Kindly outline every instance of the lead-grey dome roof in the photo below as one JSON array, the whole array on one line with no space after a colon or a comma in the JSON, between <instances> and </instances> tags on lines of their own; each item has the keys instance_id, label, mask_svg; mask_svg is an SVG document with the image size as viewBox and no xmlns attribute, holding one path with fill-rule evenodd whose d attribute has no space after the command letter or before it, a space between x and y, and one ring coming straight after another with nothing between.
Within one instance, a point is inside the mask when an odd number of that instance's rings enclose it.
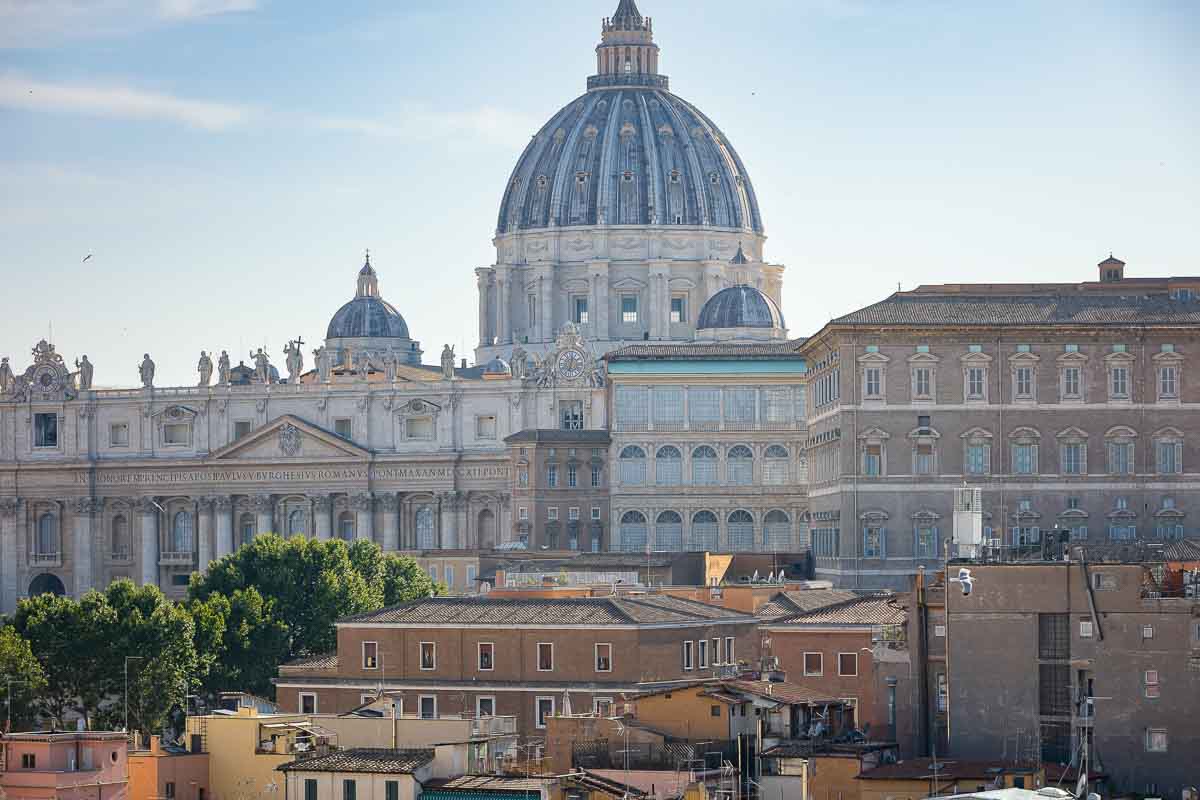
<instances>
[{"instance_id":1,"label":"lead-grey dome roof","mask_svg":"<svg viewBox=\"0 0 1200 800\"><path fill-rule=\"evenodd\" d=\"M756 288L744 284L724 289L711 297L702 307L696 329L737 328L786 328L783 316L775 301Z\"/></svg>"},{"instance_id":2,"label":"lead-grey dome roof","mask_svg":"<svg viewBox=\"0 0 1200 800\"><path fill-rule=\"evenodd\" d=\"M715 124L693 105L664 89L650 86L617 86L592 90L565 106L540 130L523 153L511 177L501 205L498 222L499 234L558 226L581 226L603 224L684 225L764 231L754 189L740 157Z\"/></svg>"},{"instance_id":3,"label":"lead-grey dome roof","mask_svg":"<svg viewBox=\"0 0 1200 800\"><path fill-rule=\"evenodd\" d=\"M410 339L409 330L405 321L398 311L379 296L377 273L371 265L368 254L366 262L359 273L357 293L355 298L341 307L330 320L326 335L326 339L361 338L377 338Z\"/></svg>"}]
</instances>

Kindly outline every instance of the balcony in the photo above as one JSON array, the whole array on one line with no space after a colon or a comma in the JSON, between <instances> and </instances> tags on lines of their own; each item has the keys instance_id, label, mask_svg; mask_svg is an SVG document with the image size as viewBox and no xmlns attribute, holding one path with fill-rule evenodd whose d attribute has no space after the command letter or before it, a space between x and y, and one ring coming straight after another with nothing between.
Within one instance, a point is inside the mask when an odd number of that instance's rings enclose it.
<instances>
[{"instance_id":1,"label":"balcony","mask_svg":"<svg viewBox=\"0 0 1200 800\"><path fill-rule=\"evenodd\" d=\"M166 566L178 565L189 566L193 563L194 555L193 551L164 551L160 554L159 565Z\"/></svg>"},{"instance_id":2,"label":"balcony","mask_svg":"<svg viewBox=\"0 0 1200 800\"><path fill-rule=\"evenodd\" d=\"M31 565L38 566L61 566L61 554L57 552L34 552L29 554L29 561Z\"/></svg>"},{"instance_id":3,"label":"balcony","mask_svg":"<svg viewBox=\"0 0 1200 800\"><path fill-rule=\"evenodd\" d=\"M471 737L494 737L515 736L517 732L516 718L512 716L488 716L471 719Z\"/></svg>"}]
</instances>

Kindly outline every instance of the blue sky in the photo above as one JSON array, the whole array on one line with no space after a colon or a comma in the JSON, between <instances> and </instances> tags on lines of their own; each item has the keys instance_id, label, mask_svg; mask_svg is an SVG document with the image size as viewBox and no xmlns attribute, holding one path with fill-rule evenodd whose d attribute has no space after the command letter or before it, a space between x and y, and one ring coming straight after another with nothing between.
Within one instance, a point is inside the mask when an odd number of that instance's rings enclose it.
<instances>
[{"instance_id":1,"label":"blue sky","mask_svg":"<svg viewBox=\"0 0 1200 800\"><path fill-rule=\"evenodd\" d=\"M7 300L0 314L0 351L23 369L31 346L50 330L67 359L89 353L100 385L132 385L143 351L154 354L160 385L191 383L200 349L242 353L265 343L280 366L284 341L298 335L316 346L333 311L351 296L363 249L371 248L384 295L401 310L432 361L445 341L469 355L476 335L474 268L492 263L491 239L502 188L525 142L551 114L583 91L603 18L617 0L416 0L328 3L270 0L0 0L0 274ZM1090 279L1109 249L1128 262L1130 275L1195 274L1200 189L1200 6L1194 2L843 0L640 0L641 11L652 16L671 88L712 116L743 156L764 210L770 260L787 265L783 306L793 336L812 333L831 317L922 282Z\"/></svg>"}]
</instances>

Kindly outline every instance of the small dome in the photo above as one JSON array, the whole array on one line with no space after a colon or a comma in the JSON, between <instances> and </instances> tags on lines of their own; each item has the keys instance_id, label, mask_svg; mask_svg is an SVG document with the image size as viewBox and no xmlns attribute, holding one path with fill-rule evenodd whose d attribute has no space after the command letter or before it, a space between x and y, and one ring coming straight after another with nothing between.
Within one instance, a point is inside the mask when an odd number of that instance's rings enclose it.
<instances>
[{"instance_id":1,"label":"small dome","mask_svg":"<svg viewBox=\"0 0 1200 800\"><path fill-rule=\"evenodd\" d=\"M707 301L700 312L697 329L757 328L770 329L775 328L782 329L786 328L783 316L777 304L768 296L756 288L745 285L738 285L720 291Z\"/></svg>"},{"instance_id":2,"label":"small dome","mask_svg":"<svg viewBox=\"0 0 1200 800\"><path fill-rule=\"evenodd\" d=\"M491 376L511 376L512 372L510 365L499 356L495 356L486 364L483 370L484 375Z\"/></svg>"},{"instance_id":3,"label":"small dome","mask_svg":"<svg viewBox=\"0 0 1200 800\"><path fill-rule=\"evenodd\" d=\"M406 339L410 338L406 322L397 310L381 298L372 296L360 296L342 306L329 322L326 339L359 338L383 338Z\"/></svg>"}]
</instances>

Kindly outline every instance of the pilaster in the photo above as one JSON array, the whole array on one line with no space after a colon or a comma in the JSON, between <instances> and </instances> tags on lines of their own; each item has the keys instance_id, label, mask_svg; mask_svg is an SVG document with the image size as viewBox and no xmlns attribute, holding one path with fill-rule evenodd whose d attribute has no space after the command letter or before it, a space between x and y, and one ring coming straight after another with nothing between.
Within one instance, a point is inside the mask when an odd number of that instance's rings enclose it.
<instances>
[{"instance_id":1,"label":"pilaster","mask_svg":"<svg viewBox=\"0 0 1200 800\"><path fill-rule=\"evenodd\" d=\"M218 497L215 501L215 507L214 512L216 524L216 559L221 559L231 554L233 549L233 522L232 515L234 504L231 497Z\"/></svg>"},{"instance_id":2,"label":"pilaster","mask_svg":"<svg viewBox=\"0 0 1200 800\"><path fill-rule=\"evenodd\" d=\"M138 502L137 508L141 519L141 579L142 585L159 585L159 539L158 524L160 512L158 506L150 498L144 498Z\"/></svg>"},{"instance_id":3,"label":"pilaster","mask_svg":"<svg viewBox=\"0 0 1200 800\"><path fill-rule=\"evenodd\" d=\"M0 613L9 614L15 612L18 592L17 559L17 518L20 505L20 499L13 497L0 498Z\"/></svg>"},{"instance_id":4,"label":"pilaster","mask_svg":"<svg viewBox=\"0 0 1200 800\"><path fill-rule=\"evenodd\" d=\"M213 558L213 512L215 501L213 497L203 497L198 501L197 508L198 519L197 530L198 534L197 549L198 566L200 570L206 571Z\"/></svg>"},{"instance_id":5,"label":"pilaster","mask_svg":"<svg viewBox=\"0 0 1200 800\"><path fill-rule=\"evenodd\" d=\"M379 504L382 511L382 523L383 529L381 533L380 542L383 550L390 552L399 550L399 537L398 520L399 498L394 494L386 494L379 498Z\"/></svg>"},{"instance_id":6,"label":"pilaster","mask_svg":"<svg viewBox=\"0 0 1200 800\"><path fill-rule=\"evenodd\" d=\"M353 496L351 500L351 506L356 515L356 539L373 541L373 511L374 505L372 493L365 492Z\"/></svg>"},{"instance_id":7,"label":"pilaster","mask_svg":"<svg viewBox=\"0 0 1200 800\"><path fill-rule=\"evenodd\" d=\"M332 528L331 515L333 507L333 498L328 495L322 495L313 499L314 526L316 538L321 541L326 541L332 538Z\"/></svg>"},{"instance_id":8,"label":"pilaster","mask_svg":"<svg viewBox=\"0 0 1200 800\"><path fill-rule=\"evenodd\" d=\"M75 588L75 596L80 597L94 587L94 565L93 530L94 516L102 507L102 503L95 498L87 497L76 500L74 506L74 538L72 559Z\"/></svg>"},{"instance_id":9,"label":"pilaster","mask_svg":"<svg viewBox=\"0 0 1200 800\"><path fill-rule=\"evenodd\" d=\"M256 516L256 535L260 536L273 531L273 502L270 495L260 495L253 498L253 506Z\"/></svg>"}]
</instances>

